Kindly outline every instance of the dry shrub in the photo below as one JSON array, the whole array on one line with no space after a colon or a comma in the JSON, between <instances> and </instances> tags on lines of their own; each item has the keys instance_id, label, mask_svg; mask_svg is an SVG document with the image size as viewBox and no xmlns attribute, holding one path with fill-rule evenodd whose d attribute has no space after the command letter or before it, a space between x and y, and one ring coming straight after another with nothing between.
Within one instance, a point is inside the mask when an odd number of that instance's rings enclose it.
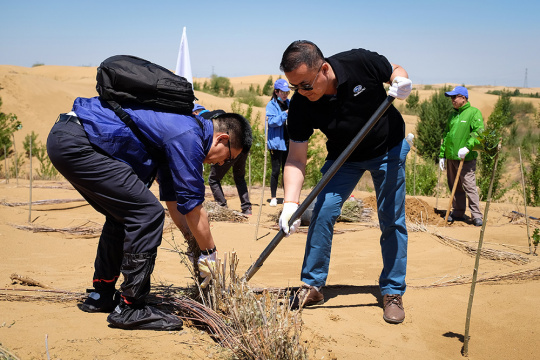
<instances>
[{"instance_id":1,"label":"dry shrub","mask_svg":"<svg viewBox=\"0 0 540 360\"><path fill-rule=\"evenodd\" d=\"M371 208L365 208L362 199L350 199L345 201L341 210L341 215L338 217L337 222L352 222L371 221Z\"/></svg>"},{"instance_id":2,"label":"dry shrub","mask_svg":"<svg viewBox=\"0 0 540 360\"><path fill-rule=\"evenodd\" d=\"M216 268L212 272L213 280L206 290L199 287L202 303L208 308L219 315L228 328L225 332L227 338L222 337L219 341L232 352L234 357L244 359L308 359L307 347L302 344L301 337L302 329L301 312L291 311L287 300L283 301L276 293L264 291L260 294L255 293L244 279L237 274L238 257L234 251L230 254L224 253L223 260L218 259ZM286 293L286 299L291 295Z\"/></svg>"},{"instance_id":3,"label":"dry shrub","mask_svg":"<svg viewBox=\"0 0 540 360\"><path fill-rule=\"evenodd\" d=\"M241 213L220 205L213 201L204 201L203 206L206 211L208 215L209 221L222 221L241 222L245 222L248 220L248 216Z\"/></svg>"}]
</instances>

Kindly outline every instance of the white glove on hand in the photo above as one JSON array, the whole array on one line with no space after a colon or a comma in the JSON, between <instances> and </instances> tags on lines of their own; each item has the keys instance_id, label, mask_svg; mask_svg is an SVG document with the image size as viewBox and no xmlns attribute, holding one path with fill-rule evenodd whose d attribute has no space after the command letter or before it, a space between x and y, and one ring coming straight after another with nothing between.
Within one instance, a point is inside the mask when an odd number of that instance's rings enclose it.
<instances>
[{"instance_id":1,"label":"white glove on hand","mask_svg":"<svg viewBox=\"0 0 540 360\"><path fill-rule=\"evenodd\" d=\"M442 172L443 171L445 170L445 158L440 158L439 161L439 166Z\"/></svg>"},{"instance_id":2,"label":"white glove on hand","mask_svg":"<svg viewBox=\"0 0 540 360\"><path fill-rule=\"evenodd\" d=\"M469 151L466 147L462 147L464 148L459 149L458 153L458 157L462 159L464 159L469 152Z\"/></svg>"},{"instance_id":3,"label":"white glove on hand","mask_svg":"<svg viewBox=\"0 0 540 360\"><path fill-rule=\"evenodd\" d=\"M392 84L387 94L398 99L403 100L407 98L412 90L412 81L406 77L396 76L392 83Z\"/></svg>"},{"instance_id":4,"label":"white glove on hand","mask_svg":"<svg viewBox=\"0 0 540 360\"><path fill-rule=\"evenodd\" d=\"M212 279L212 272L215 272L216 266L217 251L212 253L213 254L207 255L201 254L198 260L198 266L200 275L204 280L199 286L204 289L209 284Z\"/></svg>"},{"instance_id":5,"label":"white glove on hand","mask_svg":"<svg viewBox=\"0 0 540 360\"><path fill-rule=\"evenodd\" d=\"M298 204L290 202L284 202L283 209L281 215L279 219L279 225L283 232L288 236L296 231L300 225L300 219L298 219L289 227L289 222L293 214L295 213L299 206Z\"/></svg>"}]
</instances>

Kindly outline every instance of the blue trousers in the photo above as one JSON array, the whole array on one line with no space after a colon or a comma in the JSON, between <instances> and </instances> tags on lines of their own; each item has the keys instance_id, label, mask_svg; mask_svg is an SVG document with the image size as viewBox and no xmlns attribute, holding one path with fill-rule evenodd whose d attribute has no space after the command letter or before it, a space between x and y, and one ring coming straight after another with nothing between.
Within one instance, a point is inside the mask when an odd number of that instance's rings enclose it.
<instances>
[{"instance_id":1,"label":"blue trousers","mask_svg":"<svg viewBox=\"0 0 540 360\"><path fill-rule=\"evenodd\" d=\"M384 155L373 159L359 162L346 162L338 171L317 197L309 228L303 265L300 279L308 285L317 286L324 286L328 275L334 226L345 200L347 200L358 182L366 170L371 173L376 194L378 215L381 231L380 244L382 253L383 267L379 280L379 284L382 295L391 294L404 294L406 286L405 282L406 270L408 237L405 220L405 163L410 147L405 140ZM321 170L324 175L334 161L327 161Z\"/></svg>"}]
</instances>

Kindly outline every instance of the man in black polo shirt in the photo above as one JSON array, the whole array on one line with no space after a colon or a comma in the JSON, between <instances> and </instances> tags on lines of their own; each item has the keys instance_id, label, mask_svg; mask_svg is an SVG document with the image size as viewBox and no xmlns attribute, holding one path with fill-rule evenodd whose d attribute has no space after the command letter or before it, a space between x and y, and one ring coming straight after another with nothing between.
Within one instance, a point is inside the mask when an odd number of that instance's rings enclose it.
<instances>
[{"instance_id":1,"label":"man in black polo shirt","mask_svg":"<svg viewBox=\"0 0 540 360\"><path fill-rule=\"evenodd\" d=\"M382 55L362 49L354 49L325 58L319 48L311 42L302 40L293 42L284 52L280 67L289 80L290 88L296 91L291 100L288 118L288 130L290 138L290 149L284 172L285 201L279 225L287 235L294 232L298 226L299 220L289 228L288 223L298 206L307 158L308 141L315 129L320 129L327 137L328 156L321 172L325 173L364 125L387 96L383 83L393 84L387 94L399 99L406 99L413 87L405 70L398 65L392 64ZM378 216L382 234L380 239L383 261L383 268L379 281L380 289L383 296L384 318L388 323L401 323L405 316L402 299L406 286L405 282L407 251L407 231L405 223L405 160L410 148L404 137L405 125L402 117L395 107L391 106L321 192L317 198L309 228L301 277L303 284L300 290L291 300L292 307L301 307L324 303L324 297L320 288L325 285L328 273L334 224L341 211L344 201L348 199L364 172L370 170L377 196Z\"/></svg>"}]
</instances>

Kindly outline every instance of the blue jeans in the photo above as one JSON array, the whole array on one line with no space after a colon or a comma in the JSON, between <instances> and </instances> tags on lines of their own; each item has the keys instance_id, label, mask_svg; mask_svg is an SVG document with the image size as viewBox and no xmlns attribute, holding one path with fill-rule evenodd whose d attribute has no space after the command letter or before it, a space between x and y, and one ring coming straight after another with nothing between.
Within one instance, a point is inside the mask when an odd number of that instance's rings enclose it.
<instances>
[{"instance_id":1,"label":"blue jeans","mask_svg":"<svg viewBox=\"0 0 540 360\"><path fill-rule=\"evenodd\" d=\"M338 171L318 196L314 208L308 233L305 253L300 280L311 286L324 286L328 275L334 224L340 214L344 201L347 200L365 171L370 171L376 193L379 223L382 233L380 239L383 263L383 268L379 280L379 284L382 295L391 294L403 294L406 288L405 279L406 272L408 236L405 221L405 163L410 147L404 139L401 144L393 148L385 155L369 160L358 162L346 162ZM333 162L328 160L320 171L325 174Z\"/></svg>"}]
</instances>

